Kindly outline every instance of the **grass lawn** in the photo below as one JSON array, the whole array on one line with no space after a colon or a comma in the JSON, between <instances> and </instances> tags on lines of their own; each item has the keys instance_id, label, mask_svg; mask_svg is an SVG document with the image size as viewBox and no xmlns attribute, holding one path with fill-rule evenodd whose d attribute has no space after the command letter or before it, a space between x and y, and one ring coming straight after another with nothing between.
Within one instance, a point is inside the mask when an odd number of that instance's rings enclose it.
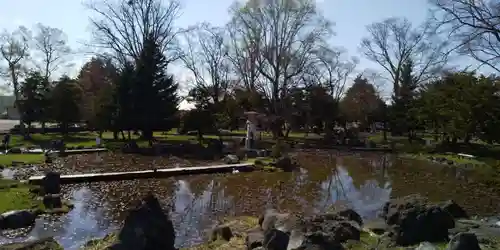
<instances>
[{"instance_id":1,"label":"grass lawn","mask_svg":"<svg viewBox=\"0 0 500 250\"><path fill-rule=\"evenodd\" d=\"M467 144L462 142L457 143L453 148L449 147L444 147L440 144L436 144L433 146L426 146L416 140L413 144L410 144L407 137L403 136L392 136L388 135L387 137L388 143L395 143L395 149L399 152L403 153L403 155L412 158L416 158L427 159L429 156L445 158L459 164L470 164L479 165L484 164L496 167L500 165L500 145L496 144L486 144L483 142L472 142ZM383 142L383 133L377 133L368 137L368 139L373 141L378 144ZM473 159L460 157L456 154L460 154L458 153L469 154L475 156ZM425 135L420 138L428 139L432 139L432 135Z\"/></svg>"},{"instance_id":2,"label":"grass lawn","mask_svg":"<svg viewBox=\"0 0 500 250\"><path fill-rule=\"evenodd\" d=\"M44 154L6 154L4 155L0 155L0 165L12 165L12 162L21 162L27 164L40 164L44 162L45 158Z\"/></svg>"},{"instance_id":3,"label":"grass lawn","mask_svg":"<svg viewBox=\"0 0 500 250\"><path fill-rule=\"evenodd\" d=\"M465 164L482 165L486 164L486 163L478 159L472 159L460 157L458 155L450 154L429 154L422 153L418 154L402 154L403 157L406 157L419 159L426 160L431 156L437 158L442 158L453 161L454 162L458 164Z\"/></svg>"},{"instance_id":4,"label":"grass lawn","mask_svg":"<svg viewBox=\"0 0 500 250\"><path fill-rule=\"evenodd\" d=\"M13 210L31 209L36 208L40 206L40 202L35 200L35 195L29 192L30 188L31 187L25 184L21 184L16 181L10 180L0 179L0 213L2 213Z\"/></svg>"},{"instance_id":5,"label":"grass lawn","mask_svg":"<svg viewBox=\"0 0 500 250\"><path fill-rule=\"evenodd\" d=\"M65 213L69 211L71 206L67 201L63 201L63 205L62 208L54 209L47 209L43 204L42 200L37 199L37 195L30 192L30 189L35 187L15 180L4 179L0 179L0 213L15 210L34 209L41 213L53 214L54 213Z\"/></svg>"}]
</instances>

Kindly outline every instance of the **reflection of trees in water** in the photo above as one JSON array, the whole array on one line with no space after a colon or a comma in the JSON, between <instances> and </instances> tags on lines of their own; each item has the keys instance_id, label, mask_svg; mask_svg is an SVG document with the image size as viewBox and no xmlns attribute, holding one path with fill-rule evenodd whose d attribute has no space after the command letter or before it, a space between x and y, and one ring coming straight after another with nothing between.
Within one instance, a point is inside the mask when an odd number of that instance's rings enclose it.
<instances>
[{"instance_id":1,"label":"reflection of trees in water","mask_svg":"<svg viewBox=\"0 0 500 250\"><path fill-rule=\"evenodd\" d=\"M381 187L377 180L371 179L366 180L357 189L354 183L354 179L350 175L346 168L339 166L336 172L331 176L329 180L322 183L324 197L317 205L317 210L322 211L328 210L331 205L338 205L338 203L342 203L354 209L363 216L368 217L374 217L377 211L379 211L390 197L391 189L387 182Z\"/></svg>"}]
</instances>

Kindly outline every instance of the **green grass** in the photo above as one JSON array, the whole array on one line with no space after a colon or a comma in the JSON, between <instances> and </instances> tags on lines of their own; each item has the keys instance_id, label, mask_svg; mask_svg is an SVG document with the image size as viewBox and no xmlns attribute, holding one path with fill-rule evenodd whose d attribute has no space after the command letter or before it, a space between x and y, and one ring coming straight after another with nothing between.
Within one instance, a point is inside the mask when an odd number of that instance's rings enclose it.
<instances>
[{"instance_id":1,"label":"green grass","mask_svg":"<svg viewBox=\"0 0 500 250\"><path fill-rule=\"evenodd\" d=\"M27 184L14 180L4 179L0 179L0 213L15 210L22 210L26 209L31 210L35 210L42 214L52 214L67 213L71 208L71 204L64 200L62 208L54 209L49 209L45 208L41 199L38 199L37 195L29 191L34 188L34 186Z\"/></svg>"},{"instance_id":2,"label":"green grass","mask_svg":"<svg viewBox=\"0 0 500 250\"><path fill-rule=\"evenodd\" d=\"M11 147L47 146L52 140L64 140L67 147L78 147L76 146L92 147L96 145L95 140L97 133L95 132L79 132L77 133L71 133L65 136L58 133L34 134L30 134L31 139L25 140L21 135L12 135L9 145ZM177 134L177 129L173 129L165 132L154 132L153 134L156 139L161 142L191 142L198 143L198 138L194 135L181 135ZM114 139L112 132L104 132L102 136L102 141L103 145L117 143L122 141L122 136L120 132L118 135L118 139ZM305 133L299 132L292 132L288 135L290 139L302 139L305 137ZM135 135L131 132L131 139L136 140L141 145L147 146L147 142L140 140L139 136ZM243 130L235 130L230 133L243 136L247 133ZM219 137L212 134L202 136L205 139L218 139ZM262 135L263 139L268 139L273 136L269 133L263 132ZM128 139L128 132L124 132L125 139ZM221 135L223 139L228 138L228 136Z\"/></svg>"},{"instance_id":3,"label":"green grass","mask_svg":"<svg viewBox=\"0 0 500 250\"><path fill-rule=\"evenodd\" d=\"M45 159L45 158L44 154L3 154L5 155L0 155L0 165L12 165L13 162L21 162L25 164L39 164L44 163Z\"/></svg>"},{"instance_id":4,"label":"green grass","mask_svg":"<svg viewBox=\"0 0 500 250\"><path fill-rule=\"evenodd\" d=\"M482 165L486 165L486 163L482 161L476 159L464 158L454 154L429 154L421 153L419 154L401 154L402 157L413 158L424 160L428 160L428 157L443 158L454 162L458 164L465 164Z\"/></svg>"},{"instance_id":5,"label":"green grass","mask_svg":"<svg viewBox=\"0 0 500 250\"><path fill-rule=\"evenodd\" d=\"M418 245L406 247L400 247L398 246L394 247L390 247L388 238L382 238L379 242L379 236L371 236L369 233L362 231L360 235L360 241L349 241L346 243L344 245L346 249L355 250L362 250L379 249L394 250L398 250L415 249ZM437 242L432 244L437 247L437 249L443 250L447 248L448 242Z\"/></svg>"},{"instance_id":6,"label":"green grass","mask_svg":"<svg viewBox=\"0 0 500 250\"><path fill-rule=\"evenodd\" d=\"M0 179L0 213L2 213L13 210L32 209L40 207L40 202L36 201L35 196L30 191L30 186L25 184L21 184L15 181L11 180Z\"/></svg>"}]
</instances>

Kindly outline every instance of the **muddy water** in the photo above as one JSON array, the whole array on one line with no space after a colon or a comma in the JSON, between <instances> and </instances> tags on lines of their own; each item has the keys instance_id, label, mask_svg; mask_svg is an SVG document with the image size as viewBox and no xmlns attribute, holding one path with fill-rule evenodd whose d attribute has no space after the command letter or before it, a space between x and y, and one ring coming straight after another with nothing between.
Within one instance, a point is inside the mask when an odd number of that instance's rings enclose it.
<instances>
[{"instance_id":1,"label":"muddy water","mask_svg":"<svg viewBox=\"0 0 500 250\"><path fill-rule=\"evenodd\" d=\"M64 186L64 195L75 204L75 208L67 215L57 218L40 218L33 229L23 237L9 238L6 232L0 242L19 241L34 238L53 236L67 249L77 249L90 239L101 237L117 229L125 216L127 209L133 206L138 197L151 191L155 193L164 207L169 209L176 228L178 246L187 246L203 241L205 230L223 216L257 215L265 209L272 207L293 212L314 213L328 210L332 205L351 207L358 211L364 218L373 218L390 197L419 193L426 195L434 200L454 199L472 214L485 215L499 214L500 192L494 188L474 181L473 178L439 166L431 166L424 162L398 160L388 155L374 154L363 154L345 157L336 152L324 152L298 152L297 157L303 167L300 171L293 173L242 173L226 175L195 176L169 179L156 179ZM104 154L99 156L72 156L63 163L51 166L63 172L94 172L145 169L153 165L187 166L207 163L168 158L132 158L119 155Z\"/></svg>"}]
</instances>

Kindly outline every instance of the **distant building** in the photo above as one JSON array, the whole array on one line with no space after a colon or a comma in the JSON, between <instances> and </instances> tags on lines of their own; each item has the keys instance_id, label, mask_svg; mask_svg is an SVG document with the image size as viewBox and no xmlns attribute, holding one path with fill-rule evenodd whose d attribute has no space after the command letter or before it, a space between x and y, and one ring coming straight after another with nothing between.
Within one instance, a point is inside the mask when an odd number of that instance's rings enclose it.
<instances>
[{"instance_id":1,"label":"distant building","mask_svg":"<svg viewBox=\"0 0 500 250\"><path fill-rule=\"evenodd\" d=\"M1 118L6 119L18 120L19 118L19 114L14 104L15 102L15 97L13 96L0 96L0 113L3 117Z\"/></svg>"}]
</instances>

